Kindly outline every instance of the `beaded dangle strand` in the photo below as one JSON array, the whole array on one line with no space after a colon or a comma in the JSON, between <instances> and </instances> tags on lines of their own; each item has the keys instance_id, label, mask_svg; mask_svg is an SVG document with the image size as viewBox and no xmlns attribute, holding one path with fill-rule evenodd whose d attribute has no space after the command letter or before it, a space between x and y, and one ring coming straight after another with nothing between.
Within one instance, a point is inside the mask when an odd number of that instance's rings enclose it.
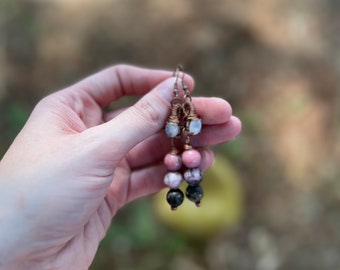
<instances>
[{"instance_id":1,"label":"beaded dangle strand","mask_svg":"<svg viewBox=\"0 0 340 270\"><path fill-rule=\"evenodd\" d=\"M174 84L173 97L171 104L171 112L166 124L165 130L166 134L171 140L171 151L165 156L164 161L166 166L169 171L164 178L164 182L170 189L167 194L167 200L170 205L172 210L176 210L177 207L182 204L184 198L184 194L179 188L182 182L182 176L179 171L182 166L182 162L181 157L178 150L175 145L175 140L180 138L181 127L180 120L182 112L182 101L179 96L178 83L178 78L179 68L177 68L175 72L176 80Z\"/></svg>"},{"instance_id":2,"label":"beaded dangle strand","mask_svg":"<svg viewBox=\"0 0 340 270\"><path fill-rule=\"evenodd\" d=\"M181 81L181 86L184 93L183 98L180 98L178 84L179 72L183 70L180 65L175 72L176 81L174 82L173 98L171 102L171 111L165 126L166 135L171 139L171 151L164 157L164 162L169 171L164 178L164 182L170 189L167 194L167 201L171 207L172 210L176 210L178 206L182 204L184 199L184 193L179 189L184 179L188 184L186 191L187 198L192 201L197 205L198 207L203 196L203 191L199 184L202 179L202 172L199 167L201 160L201 156L199 152L192 147L190 143L191 137L200 133L202 126L201 120L196 114L188 88L184 80L184 72ZM177 149L175 140L180 140L182 136L184 140L183 150L182 153ZM184 172L182 177L181 172Z\"/></svg>"},{"instance_id":3,"label":"beaded dangle strand","mask_svg":"<svg viewBox=\"0 0 340 270\"><path fill-rule=\"evenodd\" d=\"M184 94L184 102L183 106L184 116L184 126L183 133L185 137L184 151L182 154L182 161L186 168L183 175L185 180L188 184L186 191L186 195L189 200L194 202L196 206L200 206L200 203L203 196L203 190L199 184L202 180L203 176L202 172L199 166L201 162L201 156L199 152L192 147L190 143L191 137L200 133L202 127L202 123L200 118L196 114L188 88L184 80L184 73L181 81Z\"/></svg>"}]
</instances>

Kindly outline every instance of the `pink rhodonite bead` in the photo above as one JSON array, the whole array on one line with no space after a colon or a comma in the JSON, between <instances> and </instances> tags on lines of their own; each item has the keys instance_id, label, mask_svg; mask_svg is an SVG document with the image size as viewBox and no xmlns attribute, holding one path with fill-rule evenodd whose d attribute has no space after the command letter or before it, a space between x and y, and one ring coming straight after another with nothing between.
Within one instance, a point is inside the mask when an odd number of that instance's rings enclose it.
<instances>
[{"instance_id":1,"label":"pink rhodonite bead","mask_svg":"<svg viewBox=\"0 0 340 270\"><path fill-rule=\"evenodd\" d=\"M191 150L187 150L182 153L182 161L184 165L188 168L192 168L199 167L199 166L201 162L201 155L198 150L193 149L189 149Z\"/></svg>"},{"instance_id":2,"label":"pink rhodonite bead","mask_svg":"<svg viewBox=\"0 0 340 270\"><path fill-rule=\"evenodd\" d=\"M164 177L164 181L165 185L166 185L172 189L178 189L180 186L182 182L182 175L178 172L168 172Z\"/></svg>"},{"instance_id":3,"label":"pink rhodonite bead","mask_svg":"<svg viewBox=\"0 0 340 270\"><path fill-rule=\"evenodd\" d=\"M180 169L182 165L182 161L180 156L179 155L171 154L170 153L165 156L164 161L165 166L171 171L176 171Z\"/></svg>"}]
</instances>

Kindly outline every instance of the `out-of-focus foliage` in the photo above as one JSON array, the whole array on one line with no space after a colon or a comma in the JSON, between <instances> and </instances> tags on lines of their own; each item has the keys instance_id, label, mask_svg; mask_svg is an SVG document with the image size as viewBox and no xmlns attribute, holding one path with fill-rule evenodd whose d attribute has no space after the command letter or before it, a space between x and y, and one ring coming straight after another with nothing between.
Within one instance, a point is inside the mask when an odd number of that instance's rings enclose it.
<instances>
[{"instance_id":1,"label":"out-of-focus foliage","mask_svg":"<svg viewBox=\"0 0 340 270\"><path fill-rule=\"evenodd\" d=\"M91 269L239 269L273 270L278 269L340 269L340 229L340 186L339 182L340 144L340 103L339 80L340 68L339 1L333 0L316 1L304 0L289 1L277 0L244 1L238 0L191 0L187 1L173 0L99 0L48 0L44 1L0 0L0 154L4 153L37 101L44 96L104 67L121 62L172 69L180 62L196 79L195 95L222 96L232 104L234 111L243 121L243 132L237 140L215 149L227 158L240 176L245 200L245 215L240 225L232 230L224 230L205 240L197 240L161 224L154 215L150 201L146 199L130 205L120 212L103 242Z\"/></svg>"}]
</instances>

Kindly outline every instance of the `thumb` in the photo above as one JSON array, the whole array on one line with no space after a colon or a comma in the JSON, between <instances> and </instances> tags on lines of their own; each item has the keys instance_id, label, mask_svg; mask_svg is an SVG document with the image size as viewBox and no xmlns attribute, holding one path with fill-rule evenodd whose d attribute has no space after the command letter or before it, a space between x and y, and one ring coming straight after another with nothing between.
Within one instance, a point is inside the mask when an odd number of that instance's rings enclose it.
<instances>
[{"instance_id":1,"label":"thumb","mask_svg":"<svg viewBox=\"0 0 340 270\"><path fill-rule=\"evenodd\" d=\"M176 78L169 78L159 84L136 103L110 121L102 125L101 136L104 148L110 148L112 153L112 148L119 159L131 150L134 146L160 130L164 125L169 113L170 106L170 102L173 96L173 89ZM193 86L193 80L186 75L186 82L191 90Z\"/></svg>"}]
</instances>

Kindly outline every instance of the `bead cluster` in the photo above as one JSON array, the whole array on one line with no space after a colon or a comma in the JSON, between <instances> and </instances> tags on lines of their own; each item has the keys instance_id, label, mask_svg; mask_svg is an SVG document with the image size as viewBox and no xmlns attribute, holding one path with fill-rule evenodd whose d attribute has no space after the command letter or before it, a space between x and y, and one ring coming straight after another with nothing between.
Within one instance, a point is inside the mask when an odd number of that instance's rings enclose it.
<instances>
[{"instance_id":1,"label":"bead cluster","mask_svg":"<svg viewBox=\"0 0 340 270\"><path fill-rule=\"evenodd\" d=\"M203 176L200 166L201 162L201 154L191 146L190 141L191 137L200 133L202 126L201 120L196 114L188 88L184 80L184 72L181 80L181 84L184 94L182 98L180 98L178 85L179 73L183 69L179 66L175 73L176 79L173 92L174 94L171 104L171 110L170 115L166 123L165 130L166 135L171 139L171 151L164 157L164 163L168 170L168 171L164 177L164 182L170 189L167 194L167 201L171 207L172 210L176 210L179 205L181 205L184 199L184 195L180 188L183 181L185 181L188 185L185 192L186 197L197 205L199 207L203 195L203 191L199 184L202 180ZM176 140L179 141L184 138L183 150L181 152L176 146Z\"/></svg>"}]
</instances>

